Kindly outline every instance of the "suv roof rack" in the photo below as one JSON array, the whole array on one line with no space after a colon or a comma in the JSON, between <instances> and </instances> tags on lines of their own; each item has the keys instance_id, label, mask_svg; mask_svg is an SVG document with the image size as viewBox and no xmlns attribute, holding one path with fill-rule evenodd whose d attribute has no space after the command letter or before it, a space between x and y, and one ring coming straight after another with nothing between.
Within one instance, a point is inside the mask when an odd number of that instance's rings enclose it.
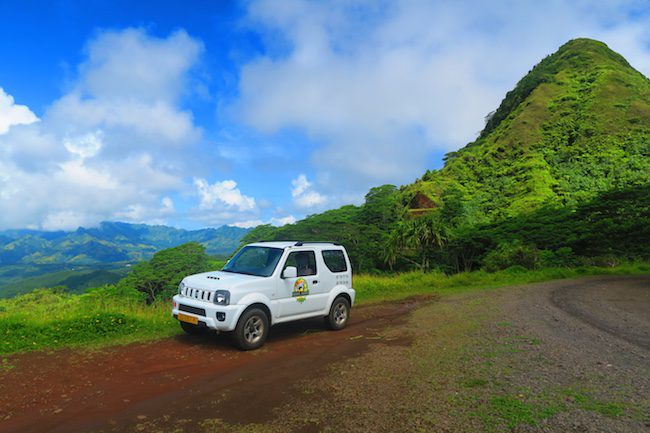
<instances>
[{"instance_id":1,"label":"suv roof rack","mask_svg":"<svg viewBox=\"0 0 650 433\"><path fill-rule=\"evenodd\" d=\"M341 244L333 241L301 241L281 239L276 239L272 240L266 240L256 241L259 243L282 242L290 242L295 244L292 246L302 246L306 244L331 244L337 246L341 246Z\"/></svg>"},{"instance_id":2,"label":"suv roof rack","mask_svg":"<svg viewBox=\"0 0 650 433\"><path fill-rule=\"evenodd\" d=\"M294 246L302 246L305 244L330 244L338 246L340 246L340 244L332 241L297 241Z\"/></svg>"}]
</instances>

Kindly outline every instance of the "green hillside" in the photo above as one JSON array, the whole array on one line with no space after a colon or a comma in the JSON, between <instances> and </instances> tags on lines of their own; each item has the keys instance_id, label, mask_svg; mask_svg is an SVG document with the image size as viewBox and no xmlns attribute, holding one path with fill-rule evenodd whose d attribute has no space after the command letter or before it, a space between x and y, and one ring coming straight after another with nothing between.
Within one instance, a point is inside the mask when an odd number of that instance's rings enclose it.
<instances>
[{"instance_id":1,"label":"green hillside","mask_svg":"<svg viewBox=\"0 0 650 433\"><path fill-rule=\"evenodd\" d=\"M443 169L427 173L420 181L406 188L406 194L424 193L438 205L442 205L446 194L461 194L467 207L478 210L483 218L490 220L527 213L547 204L575 205L608 190L650 183L650 81L629 65L625 59L600 42L586 39L577 39L567 43L532 69L506 97L487 123L479 138L458 151L448 154Z\"/></svg>"},{"instance_id":2,"label":"green hillside","mask_svg":"<svg viewBox=\"0 0 650 433\"><path fill-rule=\"evenodd\" d=\"M650 257L650 195L650 81L603 43L587 39L577 39L569 42L535 66L506 96L496 111L488 116L485 128L476 140L457 151L447 154L443 169L429 171L419 180L398 190L387 186L373 189L361 207L350 206L316 215L284 228L259 227L248 234L244 240L290 238L339 240L350 249L358 270L423 268L437 267L450 271L467 270L482 266L504 267L510 264L521 264L528 267L611 256L622 258Z\"/></svg>"},{"instance_id":3,"label":"green hillside","mask_svg":"<svg viewBox=\"0 0 650 433\"><path fill-rule=\"evenodd\" d=\"M114 222L104 222L95 228L80 228L71 232L49 232L30 230L11 230L0 232L0 298L14 296L36 288L60 286L71 292L82 292L86 289L116 283L126 274L129 265L152 258L156 252L190 242L200 243L209 255L228 256L239 244L247 229L225 226L215 229L211 228L191 231L164 226L155 226Z\"/></svg>"}]
</instances>

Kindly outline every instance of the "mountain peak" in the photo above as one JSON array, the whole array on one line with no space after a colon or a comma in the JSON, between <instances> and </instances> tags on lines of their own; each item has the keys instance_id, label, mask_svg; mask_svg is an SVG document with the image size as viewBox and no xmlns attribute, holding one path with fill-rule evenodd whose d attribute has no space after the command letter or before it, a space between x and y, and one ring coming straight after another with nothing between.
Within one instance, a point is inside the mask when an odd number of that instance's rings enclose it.
<instances>
[{"instance_id":1,"label":"mountain peak","mask_svg":"<svg viewBox=\"0 0 650 433\"><path fill-rule=\"evenodd\" d=\"M569 41L563 45L554 53L546 57L539 63L525 76L519 81L514 89L507 93L497 110L489 116L485 126L478 139L483 138L496 129L501 122L514 112L516 108L525 101L532 92L544 83L561 81L560 77L571 73L585 75L601 70L613 70L626 71L635 75L643 75L633 69L624 57L612 50L604 43L596 40L585 38L578 38Z\"/></svg>"},{"instance_id":2,"label":"mountain peak","mask_svg":"<svg viewBox=\"0 0 650 433\"><path fill-rule=\"evenodd\" d=\"M610 61L627 68L632 68L625 58L611 49L603 42L587 38L578 38L569 41L560 47L555 54L559 57L565 60L574 56L582 56L583 60L594 62Z\"/></svg>"}]
</instances>

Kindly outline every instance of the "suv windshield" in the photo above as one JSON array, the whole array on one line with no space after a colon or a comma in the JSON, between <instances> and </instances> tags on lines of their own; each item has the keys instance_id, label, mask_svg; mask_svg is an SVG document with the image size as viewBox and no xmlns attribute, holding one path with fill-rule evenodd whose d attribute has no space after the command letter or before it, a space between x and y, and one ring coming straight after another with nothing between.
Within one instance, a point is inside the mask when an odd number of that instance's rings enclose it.
<instances>
[{"instance_id":1,"label":"suv windshield","mask_svg":"<svg viewBox=\"0 0 650 433\"><path fill-rule=\"evenodd\" d=\"M224 267L221 271L265 277L271 276L282 255L283 249L277 248L254 246L246 246L239 251Z\"/></svg>"}]
</instances>

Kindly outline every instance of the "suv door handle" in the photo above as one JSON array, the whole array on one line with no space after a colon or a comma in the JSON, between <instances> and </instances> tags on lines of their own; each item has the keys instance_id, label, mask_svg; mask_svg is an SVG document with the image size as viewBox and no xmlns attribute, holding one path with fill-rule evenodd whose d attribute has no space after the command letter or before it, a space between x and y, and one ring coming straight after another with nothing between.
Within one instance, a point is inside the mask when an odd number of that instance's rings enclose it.
<instances>
[{"instance_id":1,"label":"suv door handle","mask_svg":"<svg viewBox=\"0 0 650 433\"><path fill-rule=\"evenodd\" d=\"M313 279L312 284L318 284L318 280L314 280Z\"/></svg>"}]
</instances>

